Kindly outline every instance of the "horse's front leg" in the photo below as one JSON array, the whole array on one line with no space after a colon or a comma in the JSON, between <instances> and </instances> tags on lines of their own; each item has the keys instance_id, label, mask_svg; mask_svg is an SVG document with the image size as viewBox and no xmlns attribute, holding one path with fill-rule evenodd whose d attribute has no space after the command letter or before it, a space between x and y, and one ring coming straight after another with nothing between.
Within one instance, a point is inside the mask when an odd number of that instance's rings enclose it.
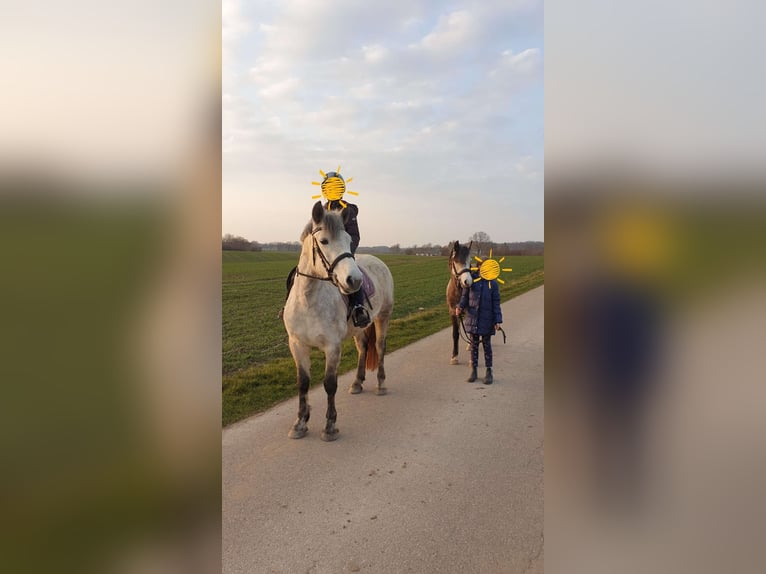
<instances>
[{"instance_id":1,"label":"horse's front leg","mask_svg":"<svg viewBox=\"0 0 766 574\"><path fill-rule=\"evenodd\" d=\"M289 347L295 362L297 371L297 381L299 393L299 404L298 417L288 434L289 437L297 439L305 436L308 430L307 423L310 417L310 407L308 403L307 396L309 390L310 374L310 347L299 342L291 338L289 341Z\"/></svg>"},{"instance_id":2,"label":"horse's front leg","mask_svg":"<svg viewBox=\"0 0 766 574\"><path fill-rule=\"evenodd\" d=\"M324 386L327 396L326 426L319 437L325 441L335 441L339 432L336 426L337 413L335 405L335 397L337 389L337 373L341 352L340 343L337 347L325 351L326 359L326 365L324 382Z\"/></svg>"},{"instance_id":3,"label":"horse's front leg","mask_svg":"<svg viewBox=\"0 0 766 574\"><path fill-rule=\"evenodd\" d=\"M367 348L367 333L366 330L355 336L354 339L358 354L358 359L356 377L349 389L349 394L357 394L363 392L363 387L362 386L365 379Z\"/></svg>"},{"instance_id":4,"label":"horse's front leg","mask_svg":"<svg viewBox=\"0 0 766 574\"><path fill-rule=\"evenodd\" d=\"M459 323L459 319L460 318L453 314L451 315L452 329L453 347L452 354L450 362L451 365L455 365L459 364L458 359Z\"/></svg>"}]
</instances>

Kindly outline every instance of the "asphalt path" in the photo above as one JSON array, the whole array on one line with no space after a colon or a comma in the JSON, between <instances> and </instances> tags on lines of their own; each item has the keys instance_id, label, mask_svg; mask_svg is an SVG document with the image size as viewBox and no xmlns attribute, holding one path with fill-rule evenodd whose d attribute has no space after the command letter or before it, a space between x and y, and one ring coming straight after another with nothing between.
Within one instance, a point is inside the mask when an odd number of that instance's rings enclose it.
<instances>
[{"instance_id":1,"label":"asphalt path","mask_svg":"<svg viewBox=\"0 0 766 574\"><path fill-rule=\"evenodd\" d=\"M502 304L507 343L503 344L501 333L493 338L495 385L483 385L483 356L480 348L479 381L467 384L468 354L461 342L459 366L450 365L451 330L444 330L385 356L388 395L374 395L375 373L368 372L363 394L348 395L354 373L340 376L337 398L339 439L332 443L320 441L327 399L321 384L308 394L312 410L308 436L295 441L286 436L297 414L297 397L223 430L222 489L223 573L232 574L441 573L543 573L543 564L544 286Z\"/></svg>"}]
</instances>

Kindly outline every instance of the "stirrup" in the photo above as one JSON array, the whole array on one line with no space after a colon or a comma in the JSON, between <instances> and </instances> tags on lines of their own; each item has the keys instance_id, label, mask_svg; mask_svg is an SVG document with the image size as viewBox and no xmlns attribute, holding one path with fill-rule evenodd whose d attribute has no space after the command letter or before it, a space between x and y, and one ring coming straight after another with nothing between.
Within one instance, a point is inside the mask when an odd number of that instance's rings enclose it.
<instances>
[{"instance_id":1,"label":"stirrup","mask_svg":"<svg viewBox=\"0 0 766 574\"><path fill-rule=\"evenodd\" d=\"M362 305L356 305L352 310L352 321L355 327L364 328L370 324L370 317L368 312L366 308Z\"/></svg>"}]
</instances>

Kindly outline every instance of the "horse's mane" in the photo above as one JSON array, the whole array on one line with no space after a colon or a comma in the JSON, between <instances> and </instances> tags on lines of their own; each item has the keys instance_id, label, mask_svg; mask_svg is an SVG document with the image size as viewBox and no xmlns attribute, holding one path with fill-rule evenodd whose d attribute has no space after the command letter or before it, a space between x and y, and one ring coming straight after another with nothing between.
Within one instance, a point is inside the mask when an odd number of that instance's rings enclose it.
<instances>
[{"instance_id":1,"label":"horse's mane","mask_svg":"<svg viewBox=\"0 0 766 574\"><path fill-rule=\"evenodd\" d=\"M321 224L324 229L330 233L333 238L337 236L341 231L345 230L345 226L341 214L335 211L329 211L325 210L323 221ZM313 229L313 220L310 220L306 225L300 237L301 242L309 235L310 235Z\"/></svg>"}]
</instances>

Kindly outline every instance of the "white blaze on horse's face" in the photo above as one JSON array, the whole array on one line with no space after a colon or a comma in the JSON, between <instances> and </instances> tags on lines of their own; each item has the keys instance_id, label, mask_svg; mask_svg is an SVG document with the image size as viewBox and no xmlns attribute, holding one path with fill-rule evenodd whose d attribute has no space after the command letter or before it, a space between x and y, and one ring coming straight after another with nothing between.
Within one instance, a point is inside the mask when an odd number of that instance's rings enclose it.
<instances>
[{"instance_id":1,"label":"white blaze on horse's face","mask_svg":"<svg viewBox=\"0 0 766 574\"><path fill-rule=\"evenodd\" d=\"M470 268L470 246L460 245L457 241L453 247L452 266L453 277L456 277L461 287L467 288L471 286L473 281L469 268Z\"/></svg>"},{"instance_id":2,"label":"white blaze on horse's face","mask_svg":"<svg viewBox=\"0 0 766 574\"><path fill-rule=\"evenodd\" d=\"M347 257L337 262L332 271L332 275L334 282L345 295L357 291L361 288L363 278L361 271L353 258ZM351 243L351 236L345 231L341 231L334 239L323 233L319 232L317 239L322 250L329 261L333 262L344 253L350 253Z\"/></svg>"},{"instance_id":3,"label":"white blaze on horse's face","mask_svg":"<svg viewBox=\"0 0 766 574\"><path fill-rule=\"evenodd\" d=\"M459 277L460 283L462 287L467 288L471 286L473 282L473 279L470 272L462 272ZM458 273L463 269L467 269L469 264L461 265L457 262L455 262L456 266L455 272Z\"/></svg>"}]
</instances>

